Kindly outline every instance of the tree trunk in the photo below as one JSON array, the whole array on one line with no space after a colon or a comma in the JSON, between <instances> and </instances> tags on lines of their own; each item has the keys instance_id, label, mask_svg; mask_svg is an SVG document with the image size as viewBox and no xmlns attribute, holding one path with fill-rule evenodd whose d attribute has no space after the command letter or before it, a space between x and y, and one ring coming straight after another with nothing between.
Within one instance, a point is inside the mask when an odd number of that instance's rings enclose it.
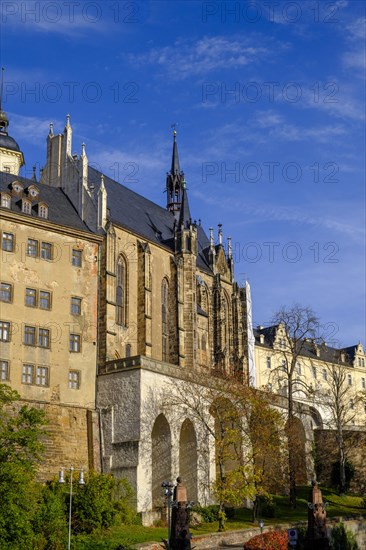
<instances>
[{"instance_id":1,"label":"tree trunk","mask_svg":"<svg viewBox=\"0 0 366 550\"><path fill-rule=\"evenodd\" d=\"M296 451L296 447L294 423L293 404L292 385L292 381L293 380L289 379L288 390L288 444L289 466L289 502L292 509L296 509Z\"/></svg>"},{"instance_id":2,"label":"tree trunk","mask_svg":"<svg viewBox=\"0 0 366 550\"><path fill-rule=\"evenodd\" d=\"M225 531L225 507L223 502L220 502L219 504L218 523L218 531L221 532Z\"/></svg>"},{"instance_id":3,"label":"tree trunk","mask_svg":"<svg viewBox=\"0 0 366 550\"><path fill-rule=\"evenodd\" d=\"M344 494L346 491L346 485L345 466L346 460L345 455L344 442L342 428L339 428L338 431L339 454L340 472L340 483L339 490L340 494Z\"/></svg>"}]
</instances>

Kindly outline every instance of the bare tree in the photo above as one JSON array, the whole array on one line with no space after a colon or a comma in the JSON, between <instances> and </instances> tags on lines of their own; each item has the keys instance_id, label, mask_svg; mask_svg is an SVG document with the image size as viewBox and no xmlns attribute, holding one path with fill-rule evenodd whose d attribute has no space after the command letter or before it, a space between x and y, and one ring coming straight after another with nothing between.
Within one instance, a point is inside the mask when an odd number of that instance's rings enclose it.
<instances>
[{"instance_id":1,"label":"bare tree","mask_svg":"<svg viewBox=\"0 0 366 550\"><path fill-rule=\"evenodd\" d=\"M190 416L198 422L207 436L207 449L210 440L215 446L216 478L212 484L211 488L219 504L219 530L224 530L225 512L225 504L242 505L247 498L254 500L276 484L282 483L283 477L280 465L283 454L281 431L283 427L283 420L281 414L271 406L264 393L244 385L242 381L229 377L209 377L195 373L190 376L188 380L179 383L170 394L164 406L188 411Z\"/></svg>"},{"instance_id":2,"label":"bare tree","mask_svg":"<svg viewBox=\"0 0 366 550\"><path fill-rule=\"evenodd\" d=\"M344 437L344 430L348 427L352 425L358 414L358 409L363 400L362 392L356 390L352 379L352 375L343 363L342 358L342 351L336 350L334 356L334 360L330 363L324 363L323 370L323 378L322 385L315 389L314 396L318 403L324 408L325 414L323 418L323 423L330 428L336 430L336 439L338 447L339 467L339 476L340 482L339 489L340 493L346 493L346 453Z\"/></svg>"},{"instance_id":3,"label":"bare tree","mask_svg":"<svg viewBox=\"0 0 366 550\"><path fill-rule=\"evenodd\" d=\"M296 304L289 308L282 307L273 317L272 324L277 326L277 340L274 344L275 357L279 357L281 364L273 369L272 376L279 381L285 381L287 405L287 429L288 451L288 466L290 493L290 504L292 508L296 508L296 482L298 449L297 444L297 423L294 412L294 395L302 387L305 392L309 390L305 382L296 377L296 367L300 356L302 356L310 339L314 343L320 343L321 339L319 335L319 320L311 308Z\"/></svg>"}]
</instances>

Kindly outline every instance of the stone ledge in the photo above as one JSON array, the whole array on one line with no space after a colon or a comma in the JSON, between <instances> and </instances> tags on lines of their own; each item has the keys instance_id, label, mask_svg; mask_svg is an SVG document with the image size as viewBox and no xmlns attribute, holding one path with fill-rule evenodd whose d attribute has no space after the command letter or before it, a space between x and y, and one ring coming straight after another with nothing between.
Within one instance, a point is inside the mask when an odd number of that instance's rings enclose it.
<instances>
[{"instance_id":1,"label":"stone ledge","mask_svg":"<svg viewBox=\"0 0 366 550\"><path fill-rule=\"evenodd\" d=\"M243 544L251 538L261 533L260 529L256 527L233 531L218 532L204 535L195 535L192 539L192 548L199 550L207 550L215 548L243 548ZM331 527L341 522L345 523L346 528L350 529L351 525L347 524L357 524L359 528L355 530L351 529L355 535L361 548L366 548L363 544L366 539L366 516L361 515L354 517L342 517L332 518L327 521L327 525ZM298 522L296 523L287 523L275 524L270 526L264 527L263 532L268 532L276 530L281 530L286 531L291 528L298 528L302 526L306 526L308 522ZM166 545L162 542L149 542L140 544L133 546L137 550L158 550L165 549Z\"/></svg>"}]
</instances>

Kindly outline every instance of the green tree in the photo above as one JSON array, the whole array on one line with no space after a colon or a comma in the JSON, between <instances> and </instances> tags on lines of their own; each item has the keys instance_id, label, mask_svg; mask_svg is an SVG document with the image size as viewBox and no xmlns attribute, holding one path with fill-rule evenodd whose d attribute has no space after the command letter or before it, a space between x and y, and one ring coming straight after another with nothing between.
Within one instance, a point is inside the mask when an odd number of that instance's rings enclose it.
<instances>
[{"instance_id":1,"label":"green tree","mask_svg":"<svg viewBox=\"0 0 366 550\"><path fill-rule=\"evenodd\" d=\"M86 482L84 486L78 486L75 479L75 493L73 497L72 510L72 526L74 533L78 533L83 532L90 533L99 528L107 528L111 526L118 517L128 522L134 514L128 504L133 492L127 480L117 480L110 474L99 474L91 470L86 477Z\"/></svg>"},{"instance_id":2,"label":"green tree","mask_svg":"<svg viewBox=\"0 0 366 550\"><path fill-rule=\"evenodd\" d=\"M37 491L34 484L35 469L43 448L41 441L45 420L44 413L38 409L21 404L19 394L6 385L0 383L0 534L0 548L7 548L21 549L32 547L34 537L33 522L37 508Z\"/></svg>"}]
</instances>

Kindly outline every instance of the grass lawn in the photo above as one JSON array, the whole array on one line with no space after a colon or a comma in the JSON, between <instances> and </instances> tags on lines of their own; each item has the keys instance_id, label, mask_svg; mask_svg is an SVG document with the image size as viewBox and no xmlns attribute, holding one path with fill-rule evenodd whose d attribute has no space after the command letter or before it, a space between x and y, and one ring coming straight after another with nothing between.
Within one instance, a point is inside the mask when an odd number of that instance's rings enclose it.
<instances>
[{"instance_id":1,"label":"grass lawn","mask_svg":"<svg viewBox=\"0 0 366 550\"><path fill-rule=\"evenodd\" d=\"M120 544L124 548L131 548L134 544L151 541L161 541L167 538L167 529L159 527L144 527L140 525L122 525L113 527L107 531L96 533L92 535L75 537L71 547L76 550L115 550ZM307 521L307 503L310 487L299 487L298 491L297 506L296 510L291 510L288 505L288 496L274 496L273 499L276 505L276 518L264 518L265 524L269 525L284 522ZM339 496L334 491L322 488L323 500L329 503L327 510L327 517L344 516L352 516L365 514L366 510L362 506L362 497L350 496ZM237 509L233 519L227 520L226 525L227 530L245 529L253 526L251 519L251 511L246 509ZM218 528L218 522L203 524L191 529L193 536L217 532Z\"/></svg>"}]
</instances>

